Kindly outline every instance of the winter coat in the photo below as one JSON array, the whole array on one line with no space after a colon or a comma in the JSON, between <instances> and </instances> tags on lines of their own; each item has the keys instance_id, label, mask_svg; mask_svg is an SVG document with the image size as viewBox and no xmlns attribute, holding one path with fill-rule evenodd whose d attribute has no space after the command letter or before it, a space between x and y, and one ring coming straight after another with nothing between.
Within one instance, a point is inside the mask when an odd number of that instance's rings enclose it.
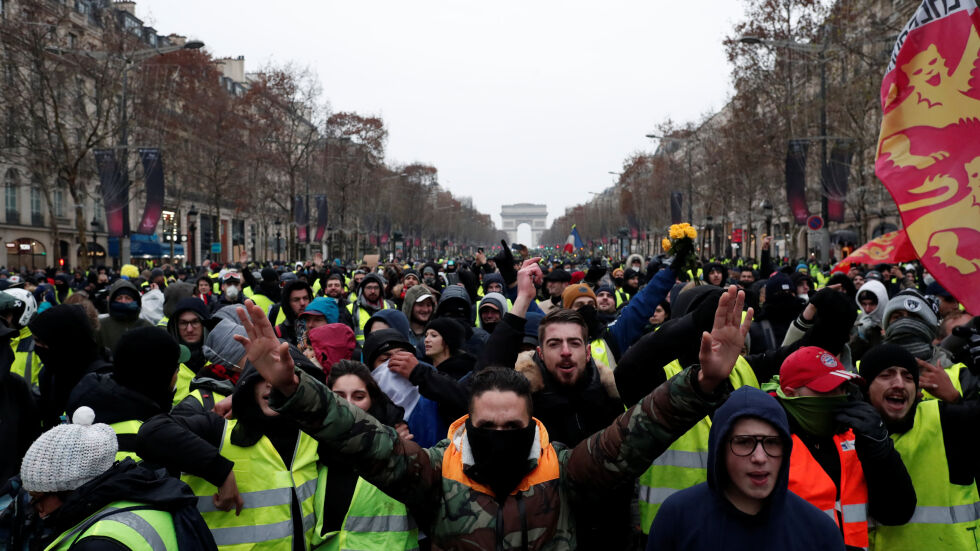
<instances>
[{"instance_id":1,"label":"winter coat","mask_svg":"<svg viewBox=\"0 0 980 551\"><path fill-rule=\"evenodd\" d=\"M14 358L14 354L10 346L10 339L19 333L0 324L0 421L0 442L4 443L0 457L0 488L11 477L18 474L23 456L33 442L41 432L41 418L28 382L10 371Z\"/></svg>"},{"instance_id":2,"label":"winter coat","mask_svg":"<svg viewBox=\"0 0 980 551\"><path fill-rule=\"evenodd\" d=\"M412 441L399 439L397 433L337 396L303 372L299 374L300 382L296 392L287 399L274 390L269 405L298 424L324 446L346 457L359 475L408 507L422 530L432 539L434 548L461 549L527 548L531 550L576 549L575 504L601 501L613 487L632 487L632 480L646 470L652 460L724 399L727 387L721 387L716 395L708 396L695 388L698 368L690 368L657 389L635 407L616 418L612 424L572 449L552 443L544 426L537 420L537 437L528 462L529 471L515 492L498 504L491 490L467 476L465 418L459 420L449 429L448 438L425 450Z\"/></svg>"},{"instance_id":3,"label":"winter coat","mask_svg":"<svg viewBox=\"0 0 980 551\"><path fill-rule=\"evenodd\" d=\"M788 490L789 473L792 442L786 415L774 398L753 387L743 387L733 392L726 403L716 411L710 431L708 457L708 481L680 491L667 498L661 507L651 527L647 550L695 550L715 551L720 549L754 551L760 549L825 550L844 549L841 533L834 522L823 512ZM728 440L734 423L742 417L760 418L774 426L785 444L775 487L758 514L752 515L739 511L725 496L725 487L729 483L725 459L728 452Z\"/></svg>"}]
</instances>

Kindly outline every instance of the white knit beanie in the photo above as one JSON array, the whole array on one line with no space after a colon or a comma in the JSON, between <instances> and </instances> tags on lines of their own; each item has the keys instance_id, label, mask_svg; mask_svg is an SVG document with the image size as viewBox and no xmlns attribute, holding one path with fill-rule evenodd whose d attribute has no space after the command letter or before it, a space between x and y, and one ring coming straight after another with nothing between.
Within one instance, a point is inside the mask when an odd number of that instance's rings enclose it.
<instances>
[{"instance_id":1,"label":"white knit beanie","mask_svg":"<svg viewBox=\"0 0 980 551\"><path fill-rule=\"evenodd\" d=\"M58 492L74 490L107 471L113 465L118 448L116 433L108 424L93 424L95 414L91 408L83 406L77 409L72 417L73 423L56 426L41 435L31 446L24 457L21 469L21 478L25 489L34 492Z\"/></svg>"}]
</instances>

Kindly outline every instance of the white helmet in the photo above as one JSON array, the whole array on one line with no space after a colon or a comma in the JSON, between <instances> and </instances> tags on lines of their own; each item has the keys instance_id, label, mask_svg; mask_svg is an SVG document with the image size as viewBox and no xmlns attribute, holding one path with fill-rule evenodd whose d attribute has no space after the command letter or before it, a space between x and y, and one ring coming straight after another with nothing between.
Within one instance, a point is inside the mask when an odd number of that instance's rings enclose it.
<instances>
[{"instance_id":1,"label":"white helmet","mask_svg":"<svg viewBox=\"0 0 980 551\"><path fill-rule=\"evenodd\" d=\"M25 327L33 320L37 313L38 305L32 293L22 288L5 289L3 292L12 296L23 306L22 310L19 305L14 305L19 313L19 317L14 320L20 327Z\"/></svg>"}]
</instances>

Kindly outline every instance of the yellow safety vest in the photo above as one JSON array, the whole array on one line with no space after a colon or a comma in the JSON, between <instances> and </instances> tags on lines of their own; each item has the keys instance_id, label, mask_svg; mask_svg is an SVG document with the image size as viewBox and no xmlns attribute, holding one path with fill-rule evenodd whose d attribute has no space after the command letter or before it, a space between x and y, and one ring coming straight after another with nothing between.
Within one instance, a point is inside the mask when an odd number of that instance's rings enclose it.
<instances>
[{"instance_id":1,"label":"yellow safety vest","mask_svg":"<svg viewBox=\"0 0 980 551\"><path fill-rule=\"evenodd\" d=\"M869 537L871 549L888 551L899 550L961 550L979 548L977 531L980 526L980 495L975 481L968 485L958 485L950 482L939 412L939 402L935 400L921 401L916 408L913 428L905 433L891 435L896 449L900 454L912 480L917 499L915 512L907 524L896 526L880 525L872 520L869 524Z\"/></svg>"},{"instance_id":2,"label":"yellow safety vest","mask_svg":"<svg viewBox=\"0 0 980 551\"><path fill-rule=\"evenodd\" d=\"M179 365L174 397L172 403L172 407L177 405L181 401L190 393L189 384L196 375L194 371L183 363Z\"/></svg>"},{"instance_id":3,"label":"yellow safety vest","mask_svg":"<svg viewBox=\"0 0 980 551\"><path fill-rule=\"evenodd\" d=\"M326 466L320 465L315 499L316 515L318 520L312 542L313 547L319 551L364 550L406 551L418 549L418 531L415 521L408 513L404 504L390 497L362 478L358 478L349 509L346 514L340 530L324 534L323 520L328 470Z\"/></svg>"},{"instance_id":4,"label":"yellow safety vest","mask_svg":"<svg viewBox=\"0 0 980 551\"><path fill-rule=\"evenodd\" d=\"M271 308L274 303L271 299L260 293L255 293L253 292L251 296L248 297L258 306L259 306L266 315L270 312Z\"/></svg>"},{"instance_id":5,"label":"yellow safety vest","mask_svg":"<svg viewBox=\"0 0 980 551\"><path fill-rule=\"evenodd\" d=\"M180 477L198 497L198 508L210 529L218 547L221 551L270 550L292 549L293 528L292 499L294 494L300 505L305 542L304 548L309 550L316 520L314 509L314 495L317 485L317 445L315 439L300 431L291 465L286 466L269 439L264 436L253 446L241 447L231 443L231 436L237 420L226 420L219 454L235 464L234 471L237 486L245 505L239 517L234 510L227 512L216 509L211 497L218 492L215 486L196 476L185 474Z\"/></svg>"},{"instance_id":6,"label":"yellow safety vest","mask_svg":"<svg viewBox=\"0 0 980 551\"><path fill-rule=\"evenodd\" d=\"M135 453L135 442L136 438L143 421L134 420L115 422L109 425L117 435L117 439L119 446L116 456L116 461L121 461L127 458L132 458L135 462L140 462L141 458Z\"/></svg>"},{"instance_id":7,"label":"yellow safety vest","mask_svg":"<svg viewBox=\"0 0 980 551\"><path fill-rule=\"evenodd\" d=\"M11 339L10 344L15 356L10 371L24 378L30 385L34 389L38 388L39 382L39 373L42 367L42 363L39 357L34 352L34 340L31 332L28 327L22 327L17 336Z\"/></svg>"},{"instance_id":8,"label":"yellow safety vest","mask_svg":"<svg viewBox=\"0 0 980 551\"><path fill-rule=\"evenodd\" d=\"M709 435L712 422L710 417L706 416L671 445L651 466L639 479L639 505L641 520L641 528L645 534L649 534L649 529L662 503L671 495L679 491L707 481ZM734 388L745 386L759 387L759 383L752 368L743 357L739 356L734 368L730 373L729 380ZM663 367L668 379L679 373L683 369L677 359Z\"/></svg>"},{"instance_id":9,"label":"yellow safety vest","mask_svg":"<svg viewBox=\"0 0 980 551\"><path fill-rule=\"evenodd\" d=\"M363 344L365 338L364 335L364 328L372 315L366 310L360 307L360 305L356 302L352 302L347 305L347 310L353 317L354 313L354 307L357 306L358 318L355 322L356 326L355 331L355 337L358 344ZM383 303L382 309L389 309L388 301L383 300L382 305Z\"/></svg>"},{"instance_id":10,"label":"yellow safety vest","mask_svg":"<svg viewBox=\"0 0 980 551\"><path fill-rule=\"evenodd\" d=\"M609 346L603 338L594 339L590 344L590 349L591 357L596 361L602 363L611 369L616 369L616 364L615 357L609 353Z\"/></svg>"},{"instance_id":11,"label":"yellow safety vest","mask_svg":"<svg viewBox=\"0 0 980 551\"><path fill-rule=\"evenodd\" d=\"M112 503L98 511L62 534L46 547L44 551L68 551L76 542L89 538L96 537L113 540L133 551L178 551L177 538L172 515L165 511L150 508L146 505L134 502L120 501Z\"/></svg>"}]
</instances>

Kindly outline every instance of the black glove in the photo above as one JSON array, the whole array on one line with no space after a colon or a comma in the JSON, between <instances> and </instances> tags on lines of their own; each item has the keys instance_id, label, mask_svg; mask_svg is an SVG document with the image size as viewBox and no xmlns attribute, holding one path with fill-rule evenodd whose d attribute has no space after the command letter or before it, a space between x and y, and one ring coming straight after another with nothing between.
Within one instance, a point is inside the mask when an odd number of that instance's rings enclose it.
<instances>
[{"instance_id":1,"label":"black glove","mask_svg":"<svg viewBox=\"0 0 980 551\"><path fill-rule=\"evenodd\" d=\"M501 240L502 252L494 259L498 269L508 288L517 281L517 272L514 266L514 258L510 247L505 240Z\"/></svg>"},{"instance_id":2,"label":"black glove","mask_svg":"<svg viewBox=\"0 0 980 551\"><path fill-rule=\"evenodd\" d=\"M962 348L968 358L970 370L976 373L980 373L980 334L975 328L965 325L963 326L955 327L952 332L953 336L958 337L966 341Z\"/></svg>"},{"instance_id":3,"label":"black glove","mask_svg":"<svg viewBox=\"0 0 980 551\"><path fill-rule=\"evenodd\" d=\"M894 447L887 429L878 412L871 404L862 400L852 400L840 408L836 414L835 421L852 429L857 437L857 444L859 450L873 457L880 457L887 453Z\"/></svg>"},{"instance_id":4,"label":"black glove","mask_svg":"<svg viewBox=\"0 0 980 551\"><path fill-rule=\"evenodd\" d=\"M857 310L852 300L844 293L828 288L824 288L819 291L810 299L810 303L816 307L817 311L814 321L814 326L807 332L805 344L823 348L835 355L840 355L849 339L851 330L857 318Z\"/></svg>"}]
</instances>

